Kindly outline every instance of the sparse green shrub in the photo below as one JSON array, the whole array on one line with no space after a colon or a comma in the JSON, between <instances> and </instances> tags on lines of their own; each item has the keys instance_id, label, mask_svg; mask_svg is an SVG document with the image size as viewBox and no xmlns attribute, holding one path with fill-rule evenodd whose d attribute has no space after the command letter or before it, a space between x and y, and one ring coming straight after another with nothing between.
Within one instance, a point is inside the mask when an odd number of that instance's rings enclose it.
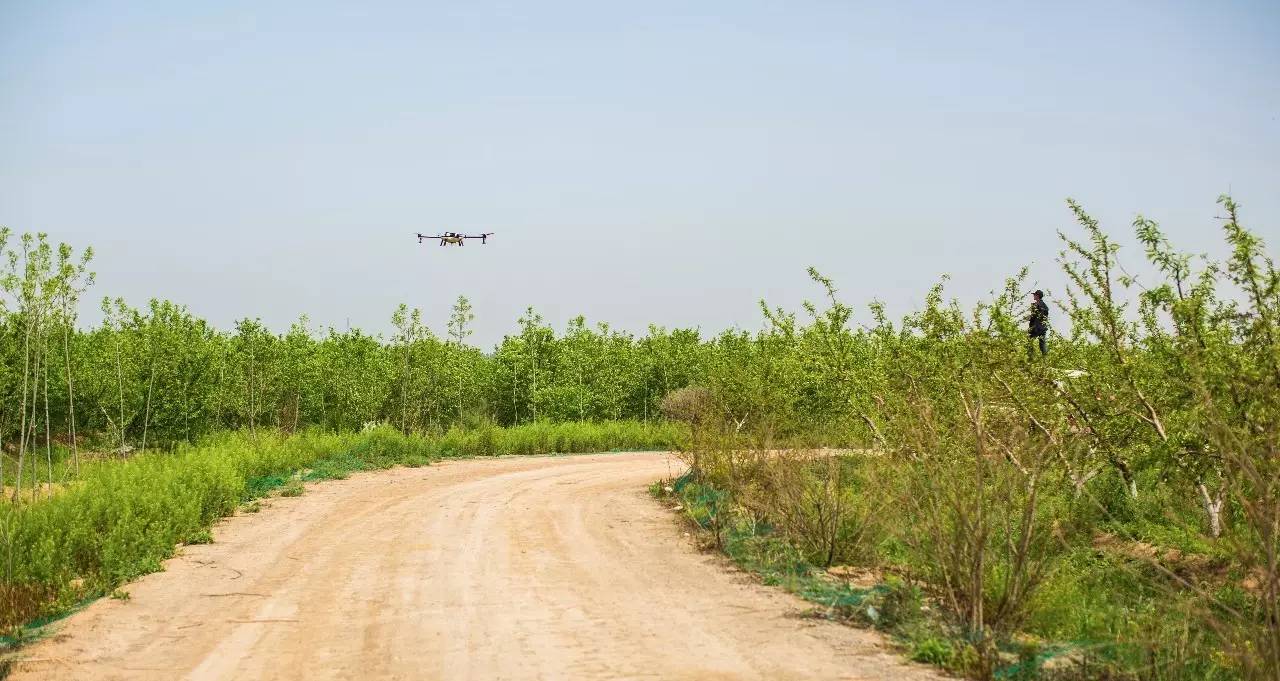
<instances>
[{"instance_id":1,"label":"sparse green shrub","mask_svg":"<svg viewBox=\"0 0 1280 681\"><path fill-rule=\"evenodd\" d=\"M874 559L874 548L881 538L879 516L885 505L885 500L866 485L860 474L860 463L847 456L829 455L823 452L785 451L763 457L750 493L742 495L743 503L750 511L776 524L789 539L799 547L809 562L825 568L835 564L868 563Z\"/></svg>"},{"instance_id":2,"label":"sparse green shrub","mask_svg":"<svg viewBox=\"0 0 1280 681\"><path fill-rule=\"evenodd\" d=\"M885 578L884 589L877 606L878 616L876 626L889 630L894 630L908 626L922 618L924 603L922 590L916 585L894 575L890 575Z\"/></svg>"},{"instance_id":3,"label":"sparse green shrub","mask_svg":"<svg viewBox=\"0 0 1280 681\"><path fill-rule=\"evenodd\" d=\"M951 642L935 638L927 638L913 643L909 658L915 661L930 664L941 667L948 667L952 660L954 653Z\"/></svg>"},{"instance_id":4,"label":"sparse green shrub","mask_svg":"<svg viewBox=\"0 0 1280 681\"><path fill-rule=\"evenodd\" d=\"M191 533L182 539L181 543L189 545L193 545L208 544L213 542L212 532L206 528L202 528Z\"/></svg>"}]
</instances>

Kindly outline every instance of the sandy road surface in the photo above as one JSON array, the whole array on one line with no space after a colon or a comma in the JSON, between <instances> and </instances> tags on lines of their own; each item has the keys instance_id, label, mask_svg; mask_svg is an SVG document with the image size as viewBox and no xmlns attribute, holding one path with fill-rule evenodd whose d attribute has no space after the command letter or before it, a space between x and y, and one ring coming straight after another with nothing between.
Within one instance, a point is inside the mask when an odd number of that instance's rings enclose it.
<instances>
[{"instance_id":1,"label":"sandy road surface","mask_svg":"<svg viewBox=\"0 0 1280 681\"><path fill-rule=\"evenodd\" d=\"M74 616L50 639L31 647L13 679L919 679L934 677L881 649L875 634L796 616L804 604L726 568L720 558L696 551L667 510L647 496L646 485L680 466L660 453L472 460L372 473L309 487L302 498L274 499L263 512L230 518L215 528L215 544L186 547L164 570L128 586L130 601L102 600Z\"/></svg>"}]
</instances>

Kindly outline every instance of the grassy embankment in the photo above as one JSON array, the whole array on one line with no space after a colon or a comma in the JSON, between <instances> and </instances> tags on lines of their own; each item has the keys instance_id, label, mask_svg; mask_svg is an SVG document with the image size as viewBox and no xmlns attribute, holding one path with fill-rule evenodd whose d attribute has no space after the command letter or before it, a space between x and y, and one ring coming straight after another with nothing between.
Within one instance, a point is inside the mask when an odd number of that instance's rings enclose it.
<instances>
[{"instance_id":1,"label":"grassy embankment","mask_svg":"<svg viewBox=\"0 0 1280 681\"><path fill-rule=\"evenodd\" d=\"M1109 496L1074 495L1064 481L1046 475L1031 524L1023 516L1025 497L976 499L972 477L957 469L942 471L867 453L760 453L745 449L700 452L703 474L654 483L653 495L668 499L699 528L707 545L725 552L738 566L815 604L814 615L886 632L909 658L977 679L1240 679L1242 668L1223 649L1221 637L1232 624L1230 609L1248 619L1258 589L1240 563L1231 537L1214 541L1194 532L1196 518L1170 516L1169 494L1153 479L1154 493L1136 501L1117 483ZM1006 617L984 641L960 615L965 609L962 586L946 580L977 571L990 629L996 616ZM947 498L969 507L984 506L989 520L981 527L946 513ZM1033 524L1044 529L1022 535L1021 526ZM985 532L980 544L960 535ZM1025 535L1027 548L1019 552L1017 541Z\"/></svg>"}]
</instances>

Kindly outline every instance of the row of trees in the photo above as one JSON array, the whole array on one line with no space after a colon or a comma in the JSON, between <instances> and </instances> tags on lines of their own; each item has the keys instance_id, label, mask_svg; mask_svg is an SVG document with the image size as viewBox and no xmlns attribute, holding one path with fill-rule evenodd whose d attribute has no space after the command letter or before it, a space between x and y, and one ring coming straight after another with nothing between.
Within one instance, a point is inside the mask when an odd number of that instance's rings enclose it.
<instances>
[{"instance_id":1,"label":"row of trees","mask_svg":"<svg viewBox=\"0 0 1280 681\"><path fill-rule=\"evenodd\" d=\"M220 429L293 431L311 425L344 432L376 420L418 432L486 421L509 425L539 420L578 421L656 418L660 396L693 380L706 347L696 331L653 328L642 338L576 318L559 334L531 309L519 319L519 330L488 353L467 343L474 314L466 297L459 298L441 336L424 323L421 312L403 305L392 314L394 333L385 338L358 330L317 332L304 316L285 333L274 333L257 320L240 320L231 331L221 331L174 302L155 300L139 310L118 299L102 301L103 322L94 329L76 329L73 285L89 281L86 256L74 267L49 273L37 265L6 279L7 305L0 320L0 433L9 461L27 461L28 450L63 444L75 452L88 436L96 448L123 452L187 441ZM43 235L23 238L43 247Z\"/></svg>"},{"instance_id":2,"label":"row of trees","mask_svg":"<svg viewBox=\"0 0 1280 681\"><path fill-rule=\"evenodd\" d=\"M738 429L884 447L895 409L950 389L960 369L974 362L967 349L975 338L1000 345L1001 408L1022 411L1042 430L1059 421L1080 447L1061 461L1078 488L1105 470L1116 473L1136 496L1144 473L1185 480L1203 504L1210 533L1220 532L1224 490L1220 448L1211 445L1211 414L1239 414L1245 434L1266 420L1243 396L1240 378L1280 386L1279 352L1280 284L1259 240L1237 223L1234 204L1223 198L1231 257L1221 264L1176 253L1153 222L1139 217L1135 232L1163 280L1149 284L1125 277L1117 267L1117 245L1075 204L1084 238L1064 237L1063 269L1069 282L1062 307L1071 321L1070 336L1057 338L1049 362L1026 354L1024 272L971 314L944 300L941 283L929 294L925 309L896 324L873 302L868 325L853 329L854 310L840 300L831 281L809 270L828 298L822 307L807 303L802 316L760 303L766 324L760 332L732 330L705 339L695 330L652 327L641 338L577 317L559 334L530 307L514 332L488 353L468 343L474 314L467 299L460 296L440 336L424 321L420 311L403 305L391 315L395 331L386 338L354 330L315 331L304 316L282 335L249 318L223 332L176 304L156 299L140 310L119 299L102 301L103 322L95 328L79 329L75 310L94 278L88 267L93 253L49 244L44 235L0 235L5 261L0 329L0 464L29 472L39 449L47 472L52 468L51 443L64 442L76 459L83 433L116 451L163 446L222 429L354 429L381 420L410 433L483 420L508 425L539 420L653 419L664 394L694 383L713 392L718 412Z\"/></svg>"}]
</instances>

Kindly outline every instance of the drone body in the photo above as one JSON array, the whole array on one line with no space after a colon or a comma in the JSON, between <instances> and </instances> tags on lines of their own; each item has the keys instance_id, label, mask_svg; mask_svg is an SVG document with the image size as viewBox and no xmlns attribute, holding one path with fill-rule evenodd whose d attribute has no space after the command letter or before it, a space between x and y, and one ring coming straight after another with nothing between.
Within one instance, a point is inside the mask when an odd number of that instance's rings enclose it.
<instances>
[{"instance_id":1,"label":"drone body","mask_svg":"<svg viewBox=\"0 0 1280 681\"><path fill-rule=\"evenodd\" d=\"M480 239L482 244L487 243L487 237L493 235L493 233L482 233L478 235L469 235L453 232L443 232L442 234L436 235L426 235L419 233L416 235L420 244L425 239L438 239L440 246L454 245L461 246L465 245L465 239Z\"/></svg>"}]
</instances>

